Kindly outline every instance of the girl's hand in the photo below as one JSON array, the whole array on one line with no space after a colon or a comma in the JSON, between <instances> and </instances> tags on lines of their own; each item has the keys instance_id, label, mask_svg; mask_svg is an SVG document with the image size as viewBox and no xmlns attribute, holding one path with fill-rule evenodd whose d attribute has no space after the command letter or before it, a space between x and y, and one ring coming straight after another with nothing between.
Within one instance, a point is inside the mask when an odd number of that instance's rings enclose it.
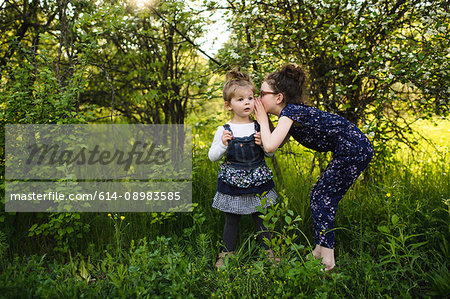
<instances>
[{"instance_id":1,"label":"girl's hand","mask_svg":"<svg viewBox=\"0 0 450 299\"><path fill-rule=\"evenodd\" d=\"M222 143L226 146L228 146L228 141L233 139L232 133L230 131L226 130L224 130L223 133L222 137L221 140L222 138Z\"/></svg>"},{"instance_id":2,"label":"girl's hand","mask_svg":"<svg viewBox=\"0 0 450 299\"><path fill-rule=\"evenodd\" d=\"M255 138L255 144L259 145L260 146L262 145L261 134L261 132L257 132L257 134L256 132L254 136Z\"/></svg>"},{"instance_id":3,"label":"girl's hand","mask_svg":"<svg viewBox=\"0 0 450 299\"><path fill-rule=\"evenodd\" d=\"M268 122L268 117L263 105L260 99L256 99L255 102L255 117L258 123L260 124Z\"/></svg>"}]
</instances>

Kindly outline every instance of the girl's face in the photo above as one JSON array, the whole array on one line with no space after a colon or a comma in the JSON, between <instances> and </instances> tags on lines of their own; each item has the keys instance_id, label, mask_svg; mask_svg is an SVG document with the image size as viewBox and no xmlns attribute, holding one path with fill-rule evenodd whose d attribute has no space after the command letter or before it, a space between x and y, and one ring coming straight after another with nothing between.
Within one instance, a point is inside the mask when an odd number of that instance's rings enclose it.
<instances>
[{"instance_id":1,"label":"girl's face","mask_svg":"<svg viewBox=\"0 0 450 299\"><path fill-rule=\"evenodd\" d=\"M274 114L274 108L276 108L278 104L278 100L280 94L275 92L272 88L267 82L263 82L262 86L261 87L260 95L259 97L263 105L266 112Z\"/></svg>"},{"instance_id":2,"label":"girl's face","mask_svg":"<svg viewBox=\"0 0 450 299\"><path fill-rule=\"evenodd\" d=\"M228 110L233 111L235 116L242 119L250 118L248 117L253 113L254 109L254 95L252 89L248 87L237 87L234 93L234 95L229 102L225 102L225 106L226 106Z\"/></svg>"}]
</instances>

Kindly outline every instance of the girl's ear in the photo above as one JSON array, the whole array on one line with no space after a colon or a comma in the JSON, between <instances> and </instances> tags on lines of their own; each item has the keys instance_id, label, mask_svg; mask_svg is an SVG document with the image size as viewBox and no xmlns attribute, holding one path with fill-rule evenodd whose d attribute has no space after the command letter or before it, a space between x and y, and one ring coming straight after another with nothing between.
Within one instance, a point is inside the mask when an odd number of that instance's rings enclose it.
<instances>
[{"instance_id":1,"label":"girl's ear","mask_svg":"<svg viewBox=\"0 0 450 299\"><path fill-rule=\"evenodd\" d=\"M276 103L278 105L282 103L284 98L284 95L281 93L280 92L277 96Z\"/></svg>"},{"instance_id":2,"label":"girl's ear","mask_svg":"<svg viewBox=\"0 0 450 299\"><path fill-rule=\"evenodd\" d=\"M232 108L229 102L225 101L224 104L225 108L231 111L232 111Z\"/></svg>"}]
</instances>

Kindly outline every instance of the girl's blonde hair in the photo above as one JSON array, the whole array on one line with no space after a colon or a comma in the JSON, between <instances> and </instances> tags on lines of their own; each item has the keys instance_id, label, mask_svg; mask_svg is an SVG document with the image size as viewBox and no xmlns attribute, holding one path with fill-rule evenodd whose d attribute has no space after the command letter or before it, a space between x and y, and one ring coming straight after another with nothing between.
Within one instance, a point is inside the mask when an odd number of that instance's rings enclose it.
<instances>
[{"instance_id":1,"label":"girl's blonde hair","mask_svg":"<svg viewBox=\"0 0 450 299\"><path fill-rule=\"evenodd\" d=\"M225 102L229 103L235 94L235 90L239 87L247 87L251 88L252 92L254 93L256 92L256 88L249 74L241 71L236 67L226 73L226 82L223 88L223 98Z\"/></svg>"}]
</instances>

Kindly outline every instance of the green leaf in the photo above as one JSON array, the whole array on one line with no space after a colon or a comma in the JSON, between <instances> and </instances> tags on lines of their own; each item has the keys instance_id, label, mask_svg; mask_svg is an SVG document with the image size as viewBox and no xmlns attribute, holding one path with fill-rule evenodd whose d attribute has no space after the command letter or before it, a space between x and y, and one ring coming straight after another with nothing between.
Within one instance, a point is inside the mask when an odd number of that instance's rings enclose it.
<instances>
[{"instance_id":1,"label":"green leaf","mask_svg":"<svg viewBox=\"0 0 450 299\"><path fill-rule=\"evenodd\" d=\"M392 214L391 221L394 226L396 226L399 221L399 217L398 216L394 214L393 216Z\"/></svg>"},{"instance_id":2,"label":"green leaf","mask_svg":"<svg viewBox=\"0 0 450 299\"><path fill-rule=\"evenodd\" d=\"M390 234L390 231L388 227L386 226L378 226L377 229L381 232L388 234Z\"/></svg>"},{"instance_id":3,"label":"green leaf","mask_svg":"<svg viewBox=\"0 0 450 299\"><path fill-rule=\"evenodd\" d=\"M291 217L289 216L285 216L285 220L288 225L290 225L292 221Z\"/></svg>"}]
</instances>

